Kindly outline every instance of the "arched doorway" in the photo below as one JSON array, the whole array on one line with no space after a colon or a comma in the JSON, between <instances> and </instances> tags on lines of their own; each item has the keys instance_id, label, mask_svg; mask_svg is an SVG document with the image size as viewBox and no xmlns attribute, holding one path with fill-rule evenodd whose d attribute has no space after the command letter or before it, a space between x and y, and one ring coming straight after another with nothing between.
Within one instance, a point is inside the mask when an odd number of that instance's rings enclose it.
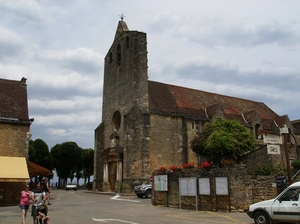
<instances>
[{"instance_id":1,"label":"arched doorway","mask_svg":"<svg viewBox=\"0 0 300 224\"><path fill-rule=\"evenodd\" d=\"M103 163L104 167L103 172L103 180L102 189L105 191L110 191L114 192L118 191L118 189L119 185L115 184L118 182L122 182L123 169L122 165L123 159L123 148L121 147L111 147L113 148L108 148L104 150L104 151L101 155L103 159Z\"/></svg>"}]
</instances>

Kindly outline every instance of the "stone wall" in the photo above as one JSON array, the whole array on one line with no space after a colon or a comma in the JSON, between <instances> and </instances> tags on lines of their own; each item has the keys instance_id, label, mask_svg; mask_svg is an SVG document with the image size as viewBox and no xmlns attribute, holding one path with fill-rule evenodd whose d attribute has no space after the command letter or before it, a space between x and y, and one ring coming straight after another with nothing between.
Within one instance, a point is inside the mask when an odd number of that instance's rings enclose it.
<instances>
[{"instance_id":1,"label":"stone wall","mask_svg":"<svg viewBox=\"0 0 300 224\"><path fill-rule=\"evenodd\" d=\"M210 179L211 193L210 195L198 195L198 210L208 210L215 211L219 210L236 211L246 211L249 205L259 201L270 199L276 197L277 193L277 189L271 186L275 181L274 176L259 176L255 178L247 174L247 168L243 165L233 167L231 168L212 168L208 170L188 169L181 171L165 173L168 175L168 192L160 191L154 191L152 195L152 201L154 205L160 205L178 208L180 207L179 200L179 178L188 177L196 177L198 182L198 178L202 177L206 177ZM228 184L229 196L217 196L215 186L215 177L228 177ZM196 197L192 196L181 196L181 209L196 209ZM154 173L153 173L153 175L159 175ZM197 186L197 193L198 189L198 183Z\"/></svg>"},{"instance_id":2,"label":"stone wall","mask_svg":"<svg viewBox=\"0 0 300 224\"><path fill-rule=\"evenodd\" d=\"M29 125L20 124L14 123L0 123L0 156L22 157L28 158L28 145L27 132L29 132Z\"/></svg>"}]
</instances>

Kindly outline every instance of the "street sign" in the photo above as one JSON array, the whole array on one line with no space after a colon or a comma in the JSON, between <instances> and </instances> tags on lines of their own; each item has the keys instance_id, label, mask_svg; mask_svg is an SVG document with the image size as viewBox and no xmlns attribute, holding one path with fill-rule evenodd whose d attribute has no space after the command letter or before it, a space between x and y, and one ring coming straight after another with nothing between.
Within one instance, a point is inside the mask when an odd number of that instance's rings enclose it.
<instances>
[{"instance_id":1,"label":"street sign","mask_svg":"<svg viewBox=\"0 0 300 224\"><path fill-rule=\"evenodd\" d=\"M269 135L263 135L263 141L264 143L273 144L282 144L282 138L281 136L268 134Z\"/></svg>"},{"instance_id":2,"label":"street sign","mask_svg":"<svg viewBox=\"0 0 300 224\"><path fill-rule=\"evenodd\" d=\"M268 154L280 154L280 145L278 145L268 144L267 146Z\"/></svg>"}]
</instances>

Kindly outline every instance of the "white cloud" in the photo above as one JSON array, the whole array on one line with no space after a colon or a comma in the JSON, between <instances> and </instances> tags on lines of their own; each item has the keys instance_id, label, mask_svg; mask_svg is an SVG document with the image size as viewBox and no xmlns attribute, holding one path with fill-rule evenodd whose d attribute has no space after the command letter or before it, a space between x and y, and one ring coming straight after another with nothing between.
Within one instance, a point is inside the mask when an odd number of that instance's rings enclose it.
<instances>
[{"instance_id":1,"label":"white cloud","mask_svg":"<svg viewBox=\"0 0 300 224\"><path fill-rule=\"evenodd\" d=\"M19 80L23 77L27 78L30 117L34 117L35 121L32 125L33 139L41 138L50 146L67 141L75 141L80 146L85 148L94 146L94 130L101 121L102 94L104 58L113 41L120 14L124 13L126 22L130 30L137 30L147 33L148 51L149 79L162 82L263 102L280 115L288 114L291 120L299 119L300 71L300 26L299 1L260 1L256 0L242 1L229 0L223 1L194 1L188 0L160 1L156 0L142 1L96 1L92 0L82 1L8 1L0 0L0 72L1 78Z\"/></svg>"}]
</instances>

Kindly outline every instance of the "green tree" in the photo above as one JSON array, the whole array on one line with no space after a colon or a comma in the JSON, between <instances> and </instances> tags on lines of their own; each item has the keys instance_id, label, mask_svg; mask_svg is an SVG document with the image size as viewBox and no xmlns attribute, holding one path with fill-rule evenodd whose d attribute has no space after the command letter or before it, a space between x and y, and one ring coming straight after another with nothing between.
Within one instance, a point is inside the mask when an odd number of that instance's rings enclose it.
<instances>
[{"instance_id":1,"label":"green tree","mask_svg":"<svg viewBox=\"0 0 300 224\"><path fill-rule=\"evenodd\" d=\"M254 150L256 141L252 132L240 123L236 121L230 120L226 120L218 118L209 123L205 125L202 132L198 134L198 136L193 139L190 144L193 151L198 155L206 157L207 159L216 163L220 163L224 159L233 159L238 162L242 161L245 154L246 153Z\"/></svg>"},{"instance_id":2,"label":"green tree","mask_svg":"<svg viewBox=\"0 0 300 224\"><path fill-rule=\"evenodd\" d=\"M29 161L33 162L48 169L52 170L52 163L51 165L52 159L49 150L48 145L41 139L37 139L35 140L30 140L29 143Z\"/></svg>"},{"instance_id":3,"label":"green tree","mask_svg":"<svg viewBox=\"0 0 300 224\"><path fill-rule=\"evenodd\" d=\"M78 150L78 152L80 155L77 161L77 164L75 168L75 172L77 181L77 185L79 184L79 180L83 177L83 170L82 172L83 168L83 149L80 147L78 147L79 152Z\"/></svg>"},{"instance_id":4,"label":"green tree","mask_svg":"<svg viewBox=\"0 0 300 224\"><path fill-rule=\"evenodd\" d=\"M90 148L83 150L83 175L85 184L87 179L89 183L90 182L90 178L93 174L94 168L94 150Z\"/></svg>"},{"instance_id":5,"label":"green tree","mask_svg":"<svg viewBox=\"0 0 300 224\"><path fill-rule=\"evenodd\" d=\"M53 156L54 160L53 159L53 164L56 170L58 176L62 179L67 180L67 178L71 178L72 181L74 177L74 173L76 172L78 165L82 159L81 156L82 156L81 151L77 144L74 142L65 142L61 144L56 144L55 146L51 148L51 155Z\"/></svg>"}]
</instances>

